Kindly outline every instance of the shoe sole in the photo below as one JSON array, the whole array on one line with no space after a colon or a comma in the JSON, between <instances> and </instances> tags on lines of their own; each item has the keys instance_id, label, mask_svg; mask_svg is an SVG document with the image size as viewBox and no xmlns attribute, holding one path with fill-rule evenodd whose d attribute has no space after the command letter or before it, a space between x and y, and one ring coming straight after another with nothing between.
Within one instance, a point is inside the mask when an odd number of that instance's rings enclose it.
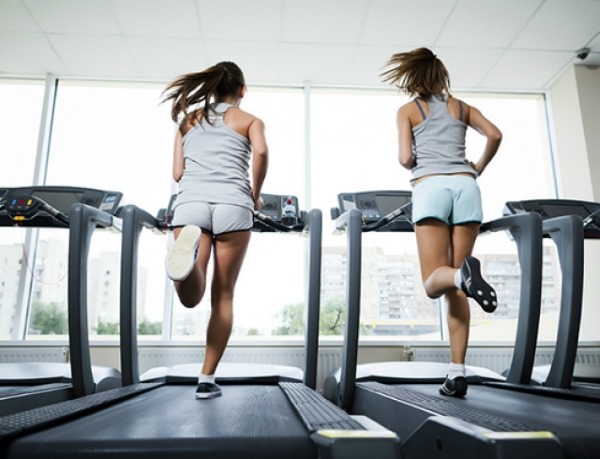
<instances>
[{"instance_id":1,"label":"shoe sole","mask_svg":"<svg viewBox=\"0 0 600 459\"><path fill-rule=\"evenodd\" d=\"M467 390L465 388L464 392L460 391L461 392L455 391L451 391L451 390L447 388L446 384L445 383L439 388L439 392L441 395L458 397L462 397L466 396L466 394Z\"/></svg>"},{"instance_id":2,"label":"shoe sole","mask_svg":"<svg viewBox=\"0 0 600 459\"><path fill-rule=\"evenodd\" d=\"M454 392L448 390L445 385L442 385L439 390L440 394L445 395L451 396L454 395Z\"/></svg>"},{"instance_id":3,"label":"shoe sole","mask_svg":"<svg viewBox=\"0 0 600 459\"><path fill-rule=\"evenodd\" d=\"M201 234L200 228L195 226L185 226L181 231L167 255L165 264L168 277L174 281L181 281L187 278L193 269L195 262L195 258L196 250L198 246Z\"/></svg>"},{"instance_id":4,"label":"shoe sole","mask_svg":"<svg viewBox=\"0 0 600 459\"><path fill-rule=\"evenodd\" d=\"M439 392L441 395L457 397L464 397L466 394L466 392L462 393L458 393L455 391L450 391L443 385L439 390Z\"/></svg>"},{"instance_id":5,"label":"shoe sole","mask_svg":"<svg viewBox=\"0 0 600 459\"><path fill-rule=\"evenodd\" d=\"M219 397L222 395L222 392L217 392L219 393L196 393L195 398L198 399L211 399Z\"/></svg>"},{"instance_id":6,"label":"shoe sole","mask_svg":"<svg viewBox=\"0 0 600 459\"><path fill-rule=\"evenodd\" d=\"M467 257L464 263L467 273L461 268L461 274L467 295L475 300L485 312L490 313L494 312L497 307L497 296L495 290L482 278L480 270L480 264L479 260L473 257Z\"/></svg>"}]
</instances>

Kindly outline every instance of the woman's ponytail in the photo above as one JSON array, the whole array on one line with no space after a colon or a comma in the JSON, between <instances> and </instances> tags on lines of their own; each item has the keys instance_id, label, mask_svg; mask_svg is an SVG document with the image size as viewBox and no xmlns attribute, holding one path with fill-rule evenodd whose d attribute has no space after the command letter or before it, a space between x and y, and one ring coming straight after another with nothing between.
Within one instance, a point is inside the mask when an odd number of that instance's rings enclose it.
<instances>
[{"instance_id":1,"label":"woman's ponytail","mask_svg":"<svg viewBox=\"0 0 600 459\"><path fill-rule=\"evenodd\" d=\"M425 99L435 95L450 94L450 79L448 71L441 60L430 50L426 48L418 48L409 52L395 53L388 61L386 65L387 69L380 74L382 80L398 87L410 95L417 95Z\"/></svg>"},{"instance_id":2,"label":"woman's ponytail","mask_svg":"<svg viewBox=\"0 0 600 459\"><path fill-rule=\"evenodd\" d=\"M182 75L170 83L163 92L163 103L172 99L171 117L174 122L179 122L181 114L188 119L192 116L189 112L190 107L202 106L202 118L209 122L209 114L213 100L221 100L226 97L235 96L245 84L243 74L237 65L231 62L221 62L201 72Z\"/></svg>"}]
</instances>

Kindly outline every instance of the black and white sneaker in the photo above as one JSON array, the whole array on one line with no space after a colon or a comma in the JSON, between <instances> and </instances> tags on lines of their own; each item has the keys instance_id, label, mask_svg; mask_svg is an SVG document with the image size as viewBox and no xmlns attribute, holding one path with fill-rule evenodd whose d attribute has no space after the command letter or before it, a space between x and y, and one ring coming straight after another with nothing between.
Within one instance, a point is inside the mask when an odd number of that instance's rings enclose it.
<instances>
[{"instance_id":1,"label":"black and white sneaker","mask_svg":"<svg viewBox=\"0 0 600 459\"><path fill-rule=\"evenodd\" d=\"M481 274L480 261L476 258L468 256L464 259L460 267L461 283L461 289L467 296L474 299L482 308L485 312L490 313L495 311L498 304L495 290L484 280Z\"/></svg>"},{"instance_id":2,"label":"black and white sneaker","mask_svg":"<svg viewBox=\"0 0 600 459\"><path fill-rule=\"evenodd\" d=\"M460 397L464 397L466 394L468 385L465 377L459 376L453 379L449 379L448 376L445 381L439 390L440 394L448 396Z\"/></svg>"},{"instance_id":3,"label":"black and white sneaker","mask_svg":"<svg viewBox=\"0 0 600 459\"><path fill-rule=\"evenodd\" d=\"M218 397L222 395L222 390L220 386L215 383L206 382L202 382L198 384L195 395L195 399L210 399Z\"/></svg>"},{"instance_id":4,"label":"black and white sneaker","mask_svg":"<svg viewBox=\"0 0 600 459\"><path fill-rule=\"evenodd\" d=\"M168 277L174 281L181 281L187 278L193 269L196 259L201 233L201 229L196 226L188 225L183 228L169 250L166 257L165 264Z\"/></svg>"}]
</instances>

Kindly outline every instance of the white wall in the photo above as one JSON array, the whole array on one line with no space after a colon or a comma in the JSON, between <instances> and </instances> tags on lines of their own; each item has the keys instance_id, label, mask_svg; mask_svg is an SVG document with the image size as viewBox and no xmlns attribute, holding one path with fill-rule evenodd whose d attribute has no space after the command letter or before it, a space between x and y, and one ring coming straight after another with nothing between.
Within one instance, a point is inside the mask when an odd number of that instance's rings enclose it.
<instances>
[{"instance_id":1,"label":"white wall","mask_svg":"<svg viewBox=\"0 0 600 459\"><path fill-rule=\"evenodd\" d=\"M549 91L549 100L551 115L551 128L554 132L559 184L560 198L593 201L600 201L600 68L590 68L580 65L572 67ZM600 241L586 241L585 255L584 304L580 340L600 341L600 275Z\"/></svg>"},{"instance_id":2,"label":"white wall","mask_svg":"<svg viewBox=\"0 0 600 459\"><path fill-rule=\"evenodd\" d=\"M583 66L576 66L575 71L576 79L579 90L579 101L582 115L584 134L593 189L593 197L595 201L600 201L600 67L590 68Z\"/></svg>"}]
</instances>

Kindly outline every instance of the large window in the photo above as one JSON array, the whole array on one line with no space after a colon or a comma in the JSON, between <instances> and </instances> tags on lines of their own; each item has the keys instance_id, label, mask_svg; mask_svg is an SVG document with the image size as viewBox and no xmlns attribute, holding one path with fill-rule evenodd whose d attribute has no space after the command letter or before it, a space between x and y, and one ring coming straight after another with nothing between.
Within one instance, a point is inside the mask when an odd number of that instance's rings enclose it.
<instances>
[{"instance_id":1,"label":"large window","mask_svg":"<svg viewBox=\"0 0 600 459\"><path fill-rule=\"evenodd\" d=\"M0 143L2 162L0 169L0 199L3 187L30 186L34 178L34 170L37 147L37 142L44 96L44 82L36 80L25 81L21 80L0 80L0 124L1 128ZM27 240L25 231L13 228L2 228L0 247L0 339L10 339L14 332L19 333L13 328L26 319L23 303L23 285L19 280L26 275L24 254Z\"/></svg>"},{"instance_id":2,"label":"large window","mask_svg":"<svg viewBox=\"0 0 600 459\"><path fill-rule=\"evenodd\" d=\"M313 90L311 105L311 160L312 194L315 205L324 209L337 205L337 194L344 192L395 189L410 189L410 174L399 165L397 151L396 110L409 99L388 91L326 90ZM428 299L423 292L414 233L368 233L363 236L363 258L361 331L363 337L417 340L438 340L447 336L445 324L445 308L441 301ZM496 158L479 180L483 195L485 220L501 217L505 201L554 196L543 96L534 95L495 95L456 94L460 98L477 107L504 132L504 141ZM472 340L511 341L515 332L520 277L515 244L502 232L479 238L476 249L483 262L484 271L499 289L500 306L494 315L486 315L477 307L473 307ZM345 252L346 238L328 232L324 237L323 296L325 303L339 301L345 294ZM544 321L549 323L545 330L555 327L559 293L554 286L559 275L554 247L547 245L545 258ZM467 139L467 157L477 159L483 150L484 137L470 129Z\"/></svg>"},{"instance_id":3,"label":"large window","mask_svg":"<svg viewBox=\"0 0 600 459\"><path fill-rule=\"evenodd\" d=\"M410 174L397 163L396 109L408 99L386 90L251 87L240 107L264 119L270 152L269 170L263 192L298 196L301 209L320 208L324 215L321 334L340 335L344 326L346 237L334 233L328 210L337 205L337 194L350 191L408 189ZM59 81L46 179L47 185L74 185L122 191L125 203L134 203L154 214L165 205L176 187L170 176L175 125L170 121L169 107L158 103L164 85ZM424 296L413 233L368 233L364 237L361 333L364 339L423 340L438 341L446 338L444 304ZM68 232L48 229L29 232L3 227L3 242L0 246L0 338L9 338L17 323L31 340L65 335ZM255 233L236 289L234 339L301 337L303 330L307 239L299 235ZM456 94L477 107L504 131L504 140L497 157L479 180L483 192L485 220L499 218L505 201L555 196L543 97L539 95ZM203 341L210 307L210 288L200 306L190 310L180 305L164 272L164 257L172 236L142 232L138 289L138 320L141 336ZM512 341L515 332L520 275L514 243L503 233L482 236L474 249L483 262L484 270L498 288L501 303L495 315L485 315L473 306L472 341ZM120 234L99 230L93 236L88 270L90 277L88 290L90 328L96 338L116 335L118 328ZM15 123L10 108L0 107L1 120L11 127L0 141L7 152L21 150L19 168L0 168L1 187L29 184L33 175L39 118L19 135L24 123ZM551 339L556 327L560 273L553 244L545 243L543 316L541 339ZM43 94L42 84L5 82L0 85L6 100L15 93L22 100L12 108L28 105L28 118L35 107L41 113ZM470 130L467 140L467 156L477 158L483 147L483 137ZM18 314L18 298L23 298L27 314Z\"/></svg>"},{"instance_id":4,"label":"large window","mask_svg":"<svg viewBox=\"0 0 600 459\"><path fill-rule=\"evenodd\" d=\"M0 80L0 125L2 129L0 137L0 150L2 154L2 167L0 167L0 188L30 185L33 179L38 137L44 94L44 82L37 80L26 81L20 80Z\"/></svg>"},{"instance_id":5,"label":"large window","mask_svg":"<svg viewBox=\"0 0 600 459\"><path fill-rule=\"evenodd\" d=\"M330 208L338 205L337 198L339 193L357 191L410 189L409 181L410 173L398 164L397 128L395 123L398 106L408 100L390 91L371 91L316 89L312 91L311 118L312 193L315 206L327 210L323 248L324 267L322 278L323 291L322 296L324 306L330 309L343 307L345 299L346 236L331 231L332 226L328 216ZM420 280L419 267L413 233L365 233L363 238L361 304L361 335L374 338L381 337L388 339L400 336L425 339L440 339L439 302L428 299L424 293Z\"/></svg>"},{"instance_id":6,"label":"large window","mask_svg":"<svg viewBox=\"0 0 600 459\"><path fill-rule=\"evenodd\" d=\"M133 203L154 214L167 205L171 191L171 172L174 126L170 120L168 106L159 104L162 86L154 85L59 81L46 184L80 186L123 192L123 204ZM118 331L119 313L119 289L120 237L118 233L107 231L96 231L93 236L88 267L89 280L88 293L90 329L95 336L115 335ZM139 291L138 322L143 333L160 335L163 313L165 281L163 264L167 237L143 233L139 255ZM48 296L48 288L43 288L32 304L32 317L38 317L40 308L66 312L66 296ZM41 231L38 251L53 249L53 256L42 258L47 263L55 263L60 256L66 258L66 231L61 236L60 248ZM58 278L65 286L68 279L49 267L39 268L47 277ZM39 329L30 322L29 334L39 333Z\"/></svg>"}]
</instances>

